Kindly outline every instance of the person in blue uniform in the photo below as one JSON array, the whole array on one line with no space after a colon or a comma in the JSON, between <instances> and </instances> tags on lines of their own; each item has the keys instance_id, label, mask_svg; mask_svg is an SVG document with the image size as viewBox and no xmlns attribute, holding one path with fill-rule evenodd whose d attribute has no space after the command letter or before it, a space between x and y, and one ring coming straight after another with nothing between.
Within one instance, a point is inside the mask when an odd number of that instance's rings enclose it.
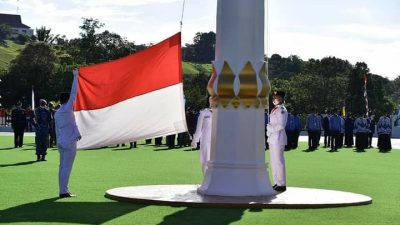
<instances>
[{"instance_id":1,"label":"person in blue uniform","mask_svg":"<svg viewBox=\"0 0 400 225\"><path fill-rule=\"evenodd\" d=\"M302 130L302 126L300 117L297 111L293 111L294 124L295 128L293 144L293 148L296 149L298 147L298 143L301 130Z\"/></svg>"},{"instance_id":2,"label":"person in blue uniform","mask_svg":"<svg viewBox=\"0 0 400 225\"><path fill-rule=\"evenodd\" d=\"M385 152L390 151L392 147L391 144L391 139L392 125L390 117L390 116L389 112L388 114L380 117L378 123L377 123L378 143L378 148L380 152Z\"/></svg>"},{"instance_id":3,"label":"person in blue uniform","mask_svg":"<svg viewBox=\"0 0 400 225\"><path fill-rule=\"evenodd\" d=\"M364 151L367 146L368 143L367 136L370 131L367 119L360 113L356 119L354 123L354 131L356 139L355 143L357 151Z\"/></svg>"},{"instance_id":4,"label":"person in blue uniform","mask_svg":"<svg viewBox=\"0 0 400 225\"><path fill-rule=\"evenodd\" d=\"M317 113L315 109L313 109L311 113L307 116L307 119L306 128L308 132L308 142L309 150L313 150L317 149L319 142L319 137L321 130L321 120Z\"/></svg>"},{"instance_id":5,"label":"person in blue uniform","mask_svg":"<svg viewBox=\"0 0 400 225\"><path fill-rule=\"evenodd\" d=\"M49 132L51 120L51 116L50 112L47 107L47 103L44 99L40 99L39 101L39 105L40 105L35 111L35 115L34 122L36 130L36 138L35 136L36 144L36 149L37 161L46 161L45 157L47 153L47 150L49 138Z\"/></svg>"},{"instance_id":6,"label":"person in blue uniform","mask_svg":"<svg viewBox=\"0 0 400 225\"><path fill-rule=\"evenodd\" d=\"M329 130L331 137L331 152L337 151L339 147L339 136L342 129L342 120L340 116L338 114L338 110L336 109L334 109L335 114L330 117L329 122Z\"/></svg>"},{"instance_id":7,"label":"person in blue uniform","mask_svg":"<svg viewBox=\"0 0 400 225\"><path fill-rule=\"evenodd\" d=\"M288 114L286 109L283 104L284 104L284 99L285 93L281 91L275 91L272 96L274 108L272 109L267 127L267 133L270 151L270 155L272 171L273 178L275 182L273 189L278 192L286 191L286 175L284 155L284 149L287 144L287 138L285 130L287 119Z\"/></svg>"},{"instance_id":8,"label":"person in blue uniform","mask_svg":"<svg viewBox=\"0 0 400 225\"><path fill-rule=\"evenodd\" d=\"M349 148L353 146L354 144L353 136L354 124L354 120L350 112L346 117L345 122L345 138L344 145Z\"/></svg>"},{"instance_id":9,"label":"person in blue uniform","mask_svg":"<svg viewBox=\"0 0 400 225\"><path fill-rule=\"evenodd\" d=\"M287 144L285 147L285 151L288 151L294 148L294 138L295 128L294 117L291 112L291 109L289 108L287 108L288 113L287 122L285 128L285 130L287 138Z\"/></svg>"},{"instance_id":10,"label":"person in blue uniform","mask_svg":"<svg viewBox=\"0 0 400 225\"><path fill-rule=\"evenodd\" d=\"M22 109L22 103L18 102L15 109L13 111L12 109L11 118L11 125L14 132L14 146L15 148L22 147L23 145L24 132L27 125L27 121L26 117L25 110Z\"/></svg>"}]
</instances>

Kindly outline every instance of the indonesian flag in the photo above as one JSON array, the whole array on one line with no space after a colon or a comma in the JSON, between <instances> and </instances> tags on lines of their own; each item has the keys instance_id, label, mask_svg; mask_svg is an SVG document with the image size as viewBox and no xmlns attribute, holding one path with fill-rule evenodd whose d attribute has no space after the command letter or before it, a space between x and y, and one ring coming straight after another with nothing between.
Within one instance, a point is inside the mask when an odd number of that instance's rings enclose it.
<instances>
[{"instance_id":1,"label":"indonesian flag","mask_svg":"<svg viewBox=\"0 0 400 225\"><path fill-rule=\"evenodd\" d=\"M367 78L367 74L365 74L364 77L364 95L365 103L366 115L370 114L369 113L368 99L367 88L368 79Z\"/></svg>"},{"instance_id":2,"label":"indonesian flag","mask_svg":"<svg viewBox=\"0 0 400 225\"><path fill-rule=\"evenodd\" d=\"M182 82L181 53L181 35L178 33L173 36L147 49L120 59L95 65L79 68L77 95L74 104L74 111L77 124L82 137L78 144L78 148L95 148L168 135L187 131L184 108L184 100Z\"/></svg>"}]
</instances>

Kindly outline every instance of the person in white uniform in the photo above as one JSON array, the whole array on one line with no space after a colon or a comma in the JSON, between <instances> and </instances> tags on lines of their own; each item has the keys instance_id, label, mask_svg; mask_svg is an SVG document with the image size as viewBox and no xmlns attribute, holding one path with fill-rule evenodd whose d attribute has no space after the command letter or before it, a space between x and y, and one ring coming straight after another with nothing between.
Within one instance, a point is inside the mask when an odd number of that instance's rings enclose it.
<instances>
[{"instance_id":1,"label":"person in white uniform","mask_svg":"<svg viewBox=\"0 0 400 225\"><path fill-rule=\"evenodd\" d=\"M273 176L275 183L273 187L275 191L281 192L286 191L286 177L285 164L284 153L285 145L287 145L287 138L285 130L288 114L287 109L283 106L285 93L281 91L274 91L273 94L273 101L274 107L270 114L270 120L267 126L267 133L270 151L270 156L271 166Z\"/></svg>"},{"instance_id":2,"label":"person in white uniform","mask_svg":"<svg viewBox=\"0 0 400 225\"><path fill-rule=\"evenodd\" d=\"M74 197L74 195L69 192L68 183L74 161L76 155L77 145L77 141L81 139L80 133L76 124L75 118L73 110L73 103L76 95L77 89L77 81L78 71L74 69L74 77L72 86L71 93L64 93L60 94L60 101L61 105L55 114L54 118L55 118L57 144L60 155L59 174L59 198Z\"/></svg>"},{"instance_id":3,"label":"person in white uniform","mask_svg":"<svg viewBox=\"0 0 400 225\"><path fill-rule=\"evenodd\" d=\"M200 163L201 161L203 176L205 173L207 168L206 164L210 159L211 135L212 121L212 109L208 108L204 108L206 109L201 110L198 119L195 133L194 133L191 145L192 148L197 148L197 144L200 140Z\"/></svg>"}]
</instances>

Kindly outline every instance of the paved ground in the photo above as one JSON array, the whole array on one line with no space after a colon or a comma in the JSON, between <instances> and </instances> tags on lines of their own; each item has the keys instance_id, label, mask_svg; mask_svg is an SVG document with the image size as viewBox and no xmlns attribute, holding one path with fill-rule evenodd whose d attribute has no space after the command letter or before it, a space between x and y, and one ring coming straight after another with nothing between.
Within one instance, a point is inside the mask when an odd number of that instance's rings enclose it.
<instances>
[{"instance_id":1,"label":"paved ground","mask_svg":"<svg viewBox=\"0 0 400 225\"><path fill-rule=\"evenodd\" d=\"M392 148L395 149L399 149L400 151L400 139L398 139L392 138ZM308 140L308 136L306 135L301 135L299 139L299 141L303 142L307 142ZM0 136L11 136L14 134L11 132L0 132ZM378 138L374 137L372 142L372 146L377 146L377 139ZM25 136L33 136L36 134L33 132L25 132ZM323 138L321 138L321 143L323 143Z\"/></svg>"}]
</instances>

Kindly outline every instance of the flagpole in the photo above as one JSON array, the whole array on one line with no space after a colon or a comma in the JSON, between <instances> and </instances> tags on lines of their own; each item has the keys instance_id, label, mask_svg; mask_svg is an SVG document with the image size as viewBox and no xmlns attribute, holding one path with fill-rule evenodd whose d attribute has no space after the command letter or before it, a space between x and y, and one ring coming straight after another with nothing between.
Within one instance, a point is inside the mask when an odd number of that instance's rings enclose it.
<instances>
[{"instance_id":1,"label":"flagpole","mask_svg":"<svg viewBox=\"0 0 400 225\"><path fill-rule=\"evenodd\" d=\"M31 102L32 110L36 109L35 108L35 104L34 93L34 89L32 84Z\"/></svg>"}]
</instances>

